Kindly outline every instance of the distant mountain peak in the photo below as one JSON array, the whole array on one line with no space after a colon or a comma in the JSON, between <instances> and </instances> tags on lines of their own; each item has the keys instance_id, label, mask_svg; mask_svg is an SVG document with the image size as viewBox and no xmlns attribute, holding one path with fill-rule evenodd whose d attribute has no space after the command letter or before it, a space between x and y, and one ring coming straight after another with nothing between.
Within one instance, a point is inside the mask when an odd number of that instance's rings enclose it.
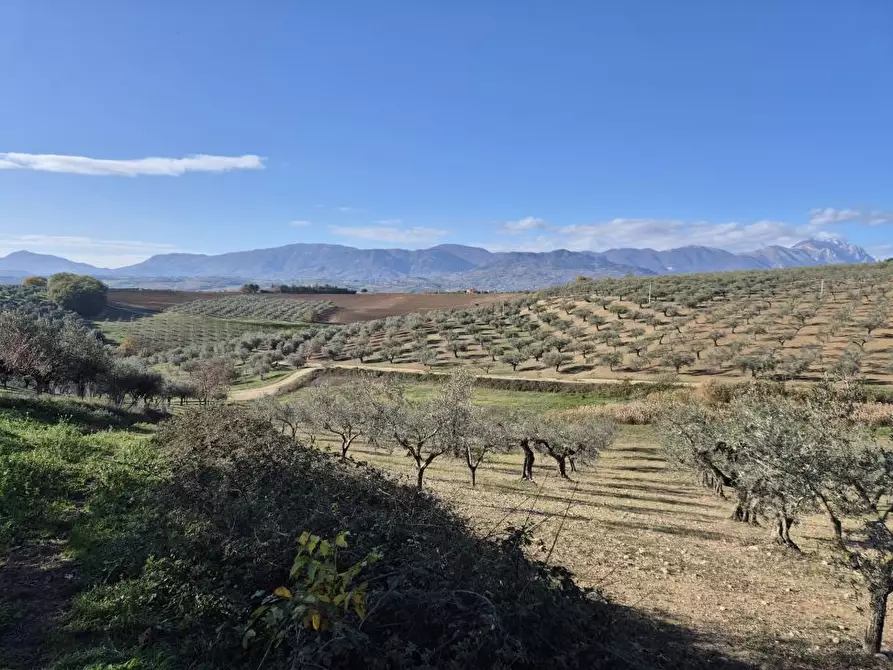
<instances>
[{"instance_id":1,"label":"distant mountain peak","mask_svg":"<svg viewBox=\"0 0 893 670\"><path fill-rule=\"evenodd\" d=\"M31 275L51 275L59 272L88 273L100 273L104 271L89 264L71 261L62 257L25 250L20 250L11 253L4 257L0 257L0 275L16 277Z\"/></svg>"},{"instance_id":2,"label":"distant mountain peak","mask_svg":"<svg viewBox=\"0 0 893 670\"><path fill-rule=\"evenodd\" d=\"M806 252L818 261L824 264L845 263L865 263L876 262L863 248L848 242L844 239L836 237L813 237L795 244L792 249Z\"/></svg>"}]
</instances>

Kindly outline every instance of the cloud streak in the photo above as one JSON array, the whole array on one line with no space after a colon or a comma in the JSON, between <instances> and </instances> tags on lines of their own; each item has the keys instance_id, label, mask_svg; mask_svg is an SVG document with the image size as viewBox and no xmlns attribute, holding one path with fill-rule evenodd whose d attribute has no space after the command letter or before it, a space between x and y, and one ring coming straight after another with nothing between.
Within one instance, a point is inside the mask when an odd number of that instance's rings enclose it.
<instances>
[{"instance_id":1,"label":"cloud streak","mask_svg":"<svg viewBox=\"0 0 893 670\"><path fill-rule=\"evenodd\" d=\"M506 221L500 224L500 231L511 234L516 234L533 230L542 230L550 228L548 224L544 219L533 217L526 217L521 219L513 221Z\"/></svg>"},{"instance_id":2,"label":"cloud streak","mask_svg":"<svg viewBox=\"0 0 893 670\"><path fill-rule=\"evenodd\" d=\"M219 173L237 170L256 170L264 168L264 159L257 155L223 156L198 154L179 158L152 157L133 159L100 159L81 156L0 152L0 170L23 170L96 176L179 176L191 172Z\"/></svg>"},{"instance_id":3,"label":"cloud streak","mask_svg":"<svg viewBox=\"0 0 893 670\"><path fill-rule=\"evenodd\" d=\"M810 210L809 217L810 225L818 227L850 222L856 222L871 226L875 226L893 223L893 212L850 208L852 209L819 208Z\"/></svg>"},{"instance_id":4,"label":"cloud streak","mask_svg":"<svg viewBox=\"0 0 893 670\"><path fill-rule=\"evenodd\" d=\"M289 222L289 226L296 228L306 228L311 226L312 222L308 220L294 220Z\"/></svg>"},{"instance_id":5,"label":"cloud streak","mask_svg":"<svg viewBox=\"0 0 893 670\"><path fill-rule=\"evenodd\" d=\"M638 248L646 247L661 250L687 245L698 245L722 248L735 252L745 252L773 244L789 246L816 232L805 226L795 226L782 222L767 220L748 223L735 222L716 224L704 221L691 221L663 219L616 218L601 222L560 226L553 226L525 223L514 232L541 231L536 236L510 246L518 250L537 251L560 249L603 251L608 249L629 247ZM492 249L504 249L506 245L487 245Z\"/></svg>"},{"instance_id":6,"label":"cloud streak","mask_svg":"<svg viewBox=\"0 0 893 670\"><path fill-rule=\"evenodd\" d=\"M448 234L448 231L426 227L414 227L402 228L395 226L329 226L330 232L336 236L363 240L415 246L435 243Z\"/></svg>"}]
</instances>

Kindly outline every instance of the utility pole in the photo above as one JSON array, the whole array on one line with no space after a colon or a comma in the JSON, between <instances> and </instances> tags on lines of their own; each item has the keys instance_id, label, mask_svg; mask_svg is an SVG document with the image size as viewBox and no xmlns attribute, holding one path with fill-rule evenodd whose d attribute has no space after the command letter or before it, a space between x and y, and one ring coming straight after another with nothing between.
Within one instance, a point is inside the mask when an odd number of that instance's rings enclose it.
<instances>
[{"instance_id":1,"label":"utility pole","mask_svg":"<svg viewBox=\"0 0 893 670\"><path fill-rule=\"evenodd\" d=\"M648 295L648 305L650 306L652 299L652 286L653 282L649 280Z\"/></svg>"},{"instance_id":2,"label":"utility pole","mask_svg":"<svg viewBox=\"0 0 893 670\"><path fill-rule=\"evenodd\" d=\"M820 288L820 299L824 298L823 297L824 289L824 278L821 279Z\"/></svg>"}]
</instances>

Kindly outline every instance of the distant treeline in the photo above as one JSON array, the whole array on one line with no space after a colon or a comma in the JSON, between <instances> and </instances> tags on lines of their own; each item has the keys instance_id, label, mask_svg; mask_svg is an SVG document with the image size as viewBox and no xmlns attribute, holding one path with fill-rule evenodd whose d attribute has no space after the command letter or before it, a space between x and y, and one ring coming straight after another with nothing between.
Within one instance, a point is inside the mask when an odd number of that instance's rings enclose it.
<instances>
[{"instance_id":1,"label":"distant treeline","mask_svg":"<svg viewBox=\"0 0 893 670\"><path fill-rule=\"evenodd\" d=\"M283 284L281 285L272 287L269 291L290 294L353 294L358 293L356 289L335 286L327 284L321 285L289 285Z\"/></svg>"}]
</instances>

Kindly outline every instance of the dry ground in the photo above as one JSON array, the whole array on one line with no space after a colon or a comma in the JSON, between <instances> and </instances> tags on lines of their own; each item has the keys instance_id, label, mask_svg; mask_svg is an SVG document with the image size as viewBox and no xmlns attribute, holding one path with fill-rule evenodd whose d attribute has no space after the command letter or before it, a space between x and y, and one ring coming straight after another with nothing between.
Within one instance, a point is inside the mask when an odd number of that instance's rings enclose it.
<instances>
[{"instance_id":1,"label":"dry ground","mask_svg":"<svg viewBox=\"0 0 893 670\"><path fill-rule=\"evenodd\" d=\"M536 485L519 481L520 459L517 455L499 456L479 468L477 489L471 490L463 462L443 459L436 461L427 474L428 488L450 500L484 533L522 523L537 523L536 537L543 544L534 550L543 557L559 532L552 559L570 567L583 585L596 587L611 599L696 631L703 644L762 668L860 668L887 667L884 661L862 658L856 653L864 619L857 609L865 600L846 574L832 564L826 550L827 528L819 517L795 527L795 536L805 553L801 557L772 543L767 529L729 521L730 503L716 498L682 474L669 469L650 427L624 427L620 429L618 443L595 464L581 469L572 482L558 480L552 463L544 457L537 457ZM401 454L376 452L362 446L354 449L354 455L414 481L412 462ZM893 636L888 626L887 647L893 644Z\"/></svg>"},{"instance_id":2,"label":"dry ground","mask_svg":"<svg viewBox=\"0 0 893 670\"><path fill-rule=\"evenodd\" d=\"M359 293L355 294L287 294L288 298L300 300L325 300L336 304L336 309L327 316L326 321L337 324L345 324L376 319L434 309L466 308L505 300L508 296L504 294L422 293ZM213 299L221 296L222 292L175 291L163 290L114 289L109 291L109 304L113 307L134 310L161 311L169 307L191 301Z\"/></svg>"}]
</instances>

